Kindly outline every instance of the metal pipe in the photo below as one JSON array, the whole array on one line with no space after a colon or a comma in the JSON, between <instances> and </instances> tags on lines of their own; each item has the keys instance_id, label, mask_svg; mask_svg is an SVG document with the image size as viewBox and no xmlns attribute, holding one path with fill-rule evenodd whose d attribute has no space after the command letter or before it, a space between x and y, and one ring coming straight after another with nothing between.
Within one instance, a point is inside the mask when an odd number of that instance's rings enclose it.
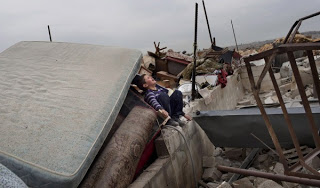
<instances>
[{"instance_id":1,"label":"metal pipe","mask_svg":"<svg viewBox=\"0 0 320 188\"><path fill-rule=\"evenodd\" d=\"M239 53L237 42L235 33L232 21L231 19L231 23L234 37L237 50Z\"/></svg>"},{"instance_id":2,"label":"metal pipe","mask_svg":"<svg viewBox=\"0 0 320 188\"><path fill-rule=\"evenodd\" d=\"M48 30L50 41L51 43L52 41L50 29L50 26L48 24Z\"/></svg>"},{"instance_id":3,"label":"metal pipe","mask_svg":"<svg viewBox=\"0 0 320 188\"><path fill-rule=\"evenodd\" d=\"M293 30L299 22L300 22L307 19L311 18L315 16L318 16L320 13L320 11L312 14L299 19L296 21L295 22L290 29L283 43L284 44L286 44Z\"/></svg>"},{"instance_id":4,"label":"metal pipe","mask_svg":"<svg viewBox=\"0 0 320 188\"><path fill-rule=\"evenodd\" d=\"M194 100L196 96L195 84L196 64L196 58L197 42L197 30L198 14L198 3L195 3L195 24L194 41L194 62L192 74L192 100Z\"/></svg>"},{"instance_id":5,"label":"metal pipe","mask_svg":"<svg viewBox=\"0 0 320 188\"><path fill-rule=\"evenodd\" d=\"M292 35L291 33L290 39L289 37L288 43L292 43L296 34L298 31L301 25L302 21L303 20L300 20L297 25L293 33Z\"/></svg>"},{"instance_id":6,"label":"metal pipe","mask_svg":"<svg viewBox=\"0 0 320 188\"><path fill-rule=\"evenodd\" d=\"M312 179L295 177L291 176L282 175L278 174L274 174L257 171L241 169L230 167L229 167L218 165L217 168L218 170L228 172L236 173L245 175L250 176L260 177L270 179L277 181L281 181L292 182L307 185L320 187L320 181Z\"/></svg>"},{"instance_id":7,"label":"metal pipe","mask_svg":"<svg viewBox=\"0 0 320 188\"><path fill-rule=\"evenodd\" d=\"M204 0L202 0L202 2L203 6L206 19L208 30L209 32L210 42L211 40L211 44L212 46L213 42L210 28L208 19L205 5Z\"/></svg>"}]
</instances>

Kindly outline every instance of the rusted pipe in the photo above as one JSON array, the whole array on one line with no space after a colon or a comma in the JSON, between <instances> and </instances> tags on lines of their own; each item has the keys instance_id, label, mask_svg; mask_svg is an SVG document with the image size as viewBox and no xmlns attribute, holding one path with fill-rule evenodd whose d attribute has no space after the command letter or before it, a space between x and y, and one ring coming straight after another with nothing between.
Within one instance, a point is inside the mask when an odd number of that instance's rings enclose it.
<instances>
[{"instance_id":1,"label":"rusted pipe","mask_svg":"<svg viewBox=\"0 0 320 188\"><path fill-rule=\"evenodd\" d=\"M312 179L304 178L290 176L275 174L268 173L257 171L241 169L230 167L229 167L218 165L217 168L218 170L228 172L240 174L250 176L260 177L269 179L277 181L283 181L296 183L313 186L320 187L320 180L316 180Z\"/></svg>"}]
</instances>

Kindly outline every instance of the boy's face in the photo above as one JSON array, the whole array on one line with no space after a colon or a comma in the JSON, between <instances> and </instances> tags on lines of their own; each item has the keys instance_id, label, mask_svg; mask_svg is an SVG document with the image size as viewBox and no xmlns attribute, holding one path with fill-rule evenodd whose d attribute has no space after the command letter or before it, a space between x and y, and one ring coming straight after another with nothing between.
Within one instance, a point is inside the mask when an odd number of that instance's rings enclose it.
<instances>
[{"instance_id":1,"label":"boy's face","mask_svg":"<svg viewBox=\"0 0 320 188\"><path fill-rule=\"evenodd\" d=\"M146 75L144 77L144 81L147 83L143 84L144 89L145 88L147 88L151 86L155 86L156 85L156 81L154 80L152 76Z\"/></svg>"}]
</instances>

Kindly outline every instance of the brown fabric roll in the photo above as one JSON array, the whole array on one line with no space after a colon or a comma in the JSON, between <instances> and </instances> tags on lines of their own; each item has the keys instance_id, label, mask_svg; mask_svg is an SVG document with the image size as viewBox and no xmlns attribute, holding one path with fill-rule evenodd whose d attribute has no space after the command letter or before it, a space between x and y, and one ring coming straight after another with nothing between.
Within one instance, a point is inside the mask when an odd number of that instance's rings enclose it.
<instances>
[{"instance_id":1,"label":"brown fabric roll","mask_svg":"<svg viewBox=\"0 0 320 188\"><path fill-rule=\"evenodd\" d=\"M151 109L138 106L134 107L122 123L103 151L102 151L98 158L88 172L80 187L86 188L91 187L115 187L119 188L126 187L131 183L133 177L138 163L152 130L152 127L157 117L155 112Z\"/></svg>"}]
</instances>

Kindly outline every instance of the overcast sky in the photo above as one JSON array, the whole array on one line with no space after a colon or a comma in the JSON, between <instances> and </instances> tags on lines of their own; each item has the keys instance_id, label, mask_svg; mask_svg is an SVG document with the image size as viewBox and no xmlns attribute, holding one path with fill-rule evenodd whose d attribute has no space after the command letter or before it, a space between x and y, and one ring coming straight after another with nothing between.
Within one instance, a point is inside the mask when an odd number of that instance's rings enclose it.
<instances>
[{"instance_id":1,"label":"overcast sky","mask_svg":"<svg viewBox=\"0 0 320 188\"><path fill-rule=\"evenodd\" d=\"M0 8L0 52L20 41L45 41L49 40L47 28L50 24L53 41L98 44L110 46L118 46L139 49L144 52L148 51L154 51L153 41L161 41L161 47L166 46L177 51L186 50L192 53L194 33L194 12L195 2L199 2L198 35L198 48L208 48L210 44L209 37L201 0L122 0L115 1L107 0L50 0L2 0ZM216 39L217 45L222 46L234 45L234 41L230 22L232 18L236 33L238 44L271 39L285 36L293 23L300 18L316 12L320 11L320 0L314 0L245 0L205 0L206 7L212 34ZM320 15L303 23L300 31L320 30Z\"/></svg>"}]
</instances>

